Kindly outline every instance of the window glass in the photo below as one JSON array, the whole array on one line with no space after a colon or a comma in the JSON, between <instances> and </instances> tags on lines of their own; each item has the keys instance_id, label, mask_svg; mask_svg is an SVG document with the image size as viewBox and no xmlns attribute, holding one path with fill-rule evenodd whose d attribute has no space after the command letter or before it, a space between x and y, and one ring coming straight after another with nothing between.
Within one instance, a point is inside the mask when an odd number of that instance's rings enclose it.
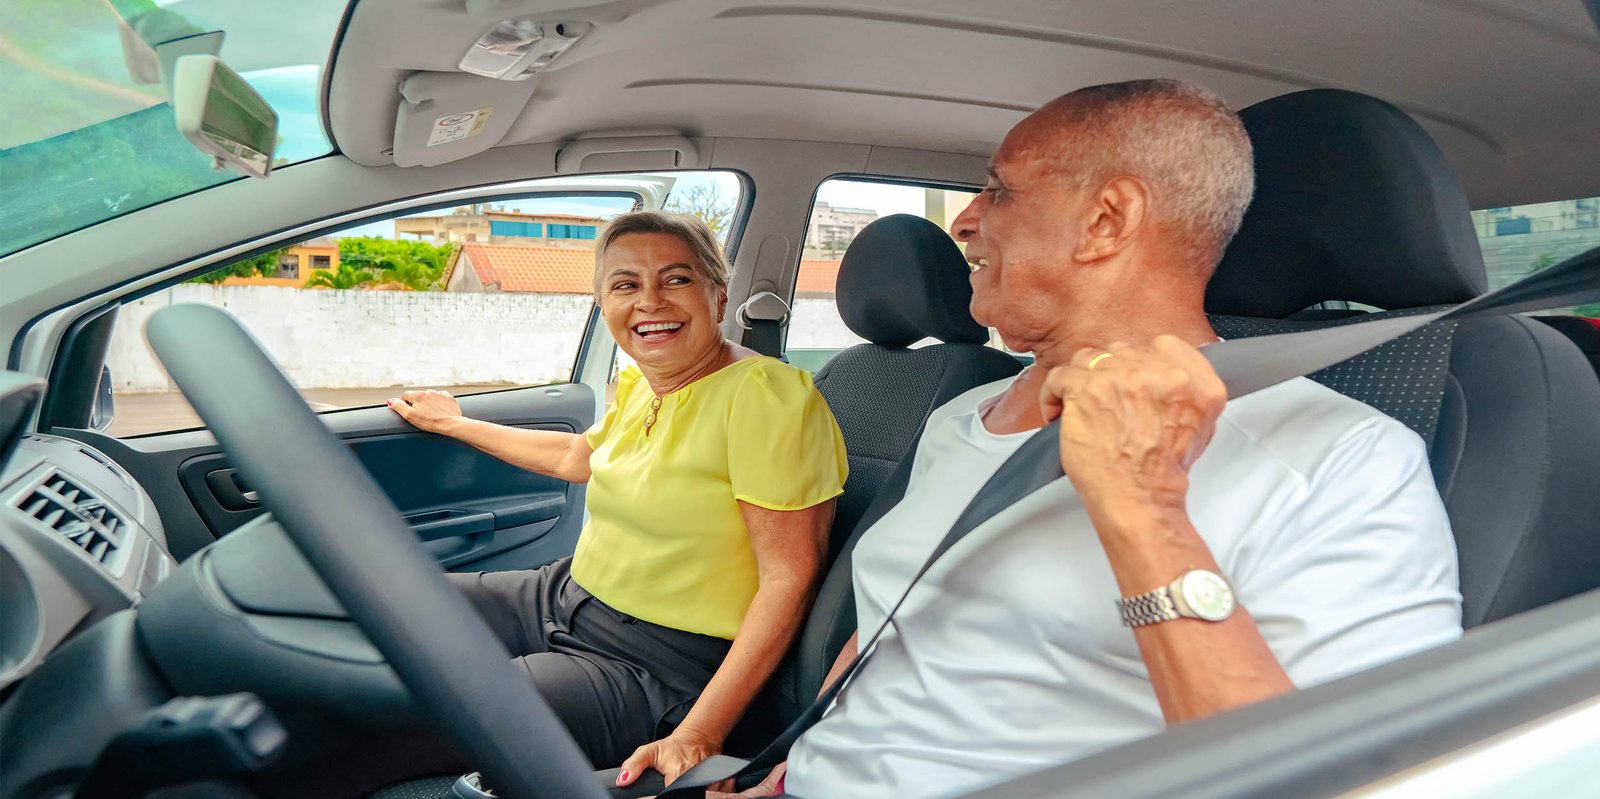
<instances>
[{"instance_id":1,"label":"window glass","mask_svg":"<svg viewBox=\"0 0 1600 799\"><path fill-rule=\"evenodd\" d=\"M792 364L815 372L840 350L865 341L847 329L838 312L834 289L841 257L860 230L881 216L902 213L923 217L944 228L966 208L977 192L923 186L859 180L833 179L820 185L809 221L794 296L786 352Z\"/></svg>"},{"instance_id":2,"label":"window glass","mask_svg":"<svg viewBox=\"0 0 1600 799\"><path fill-rule=\"evenodd\" d=\"M1490 290L1497 289L1584 251L1600 246L1600 198L1588 198L1478 210L1472 214L1488 271ZM1574 308L1549 312L1600 318L1600 302Z\"/></svg>"},{"instance_id":3,"label":"window glass","mask_svg":"<svg viewBox=\"0 0 1600 799\"><path fill-rule=\"evenodd\" d=\"M158 3L147 0L8 0L0 3L0 109L0 170L6 190L0 193L0 255L200 189L241 178L237 173L212 169L212 159L190 144L178 131L160 83L138 78L124 54L121 24L114 5L134 20L159 14L167 25L179 24L227 34L223 56L278 113L276 168L329 153L320 115L322 69L343 12L343 4L312 0L280 0L266 13L252 0L209 0L203 3Z\"/></svg>"},{"instance_id":4,"label":"window glass","mask_svg":"<svg viewBox=\"0 0 1600 799\"><path fill-rule=\"evenodd\" d=\"M126 436L197 426L200 422L152 355L142 335L145 319L158 308L183 301L222 306L252 332L316 411L379 405L406 388L440 388L459 394L569 381L592 305L593 238L539 236L554 226L600 228L606 220L634 208L634 196L544 197L470 204L365 224L264 253L122 306L107 358L115 397L111 435Z\"/></svg>"},{"instance_id":5,"label":"window glass","mask_svg":"<svg viewBox=\"0 0 1600 799\"><path fill-rule=\"evenodd\" d=\"M599 233L614 216L648 205L645 197L663 197L666 209L701 216L725 239L742 201L740 179L728 172L677 172L611 176L595 182L609 187L598 195L545 194L438 209L367 223L267 252L123 305L107 357L115 399L110 435L130 436L199 426L200 422L155 359L142 335L145 320L157 309L179 301L223 306L249 329L316 411L376 406L407 388L438 388L461 394L570 381L593 305L594 250Z\"/></svg>"}]
</instances>

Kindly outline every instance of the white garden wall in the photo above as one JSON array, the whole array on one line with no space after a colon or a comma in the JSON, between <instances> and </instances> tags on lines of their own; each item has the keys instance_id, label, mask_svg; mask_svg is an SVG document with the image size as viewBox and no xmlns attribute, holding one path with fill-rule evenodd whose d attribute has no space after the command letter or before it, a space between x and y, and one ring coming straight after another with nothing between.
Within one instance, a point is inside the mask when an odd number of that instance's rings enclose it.
<instances>
[{"instance_id":1,"label":"white garden wall","mask_svg":"<svg viewBox=\"0 0 1600 799\"><path fill-rule=\"evenodd\" d=\"M593 300L589 295L311 290L274 287L183 284L122 307L107 357L116 393L168 392L174 389L143 338L144 322L158 309L174 303L199 303L222 307L239 319L301 389L497 384L524 385L567 380ZM789 347L843 347L857 340L843 327L831 299L804 299L797 301Z\"/></svg>"}]
</instances>

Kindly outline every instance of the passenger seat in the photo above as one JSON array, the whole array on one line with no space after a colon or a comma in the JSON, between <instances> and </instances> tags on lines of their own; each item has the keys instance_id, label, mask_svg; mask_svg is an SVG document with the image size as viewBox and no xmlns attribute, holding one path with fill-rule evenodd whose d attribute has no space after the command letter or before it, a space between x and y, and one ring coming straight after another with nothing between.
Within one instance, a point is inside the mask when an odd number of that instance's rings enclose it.
<instances>
[{"instance_id":1,"label":"passenger seat","mask_svg":"<svg viewBox=\"0 0 1600 799\"><path fill-rule=\"evenodd\" d=\"M879 219L862 230L845 253L837 279L836 293L839 312L848 329L869 342L841 351L815 375L815 384L829 404L843 432L851 472L837 506L828 550L831 568L801 638L791 672L779 674L780 714L785 723L811 702L831 662L856 627L847 543L874 502L890 507L905 491L904 477L889 481L921 432L922 425L935 408L972 388L1020 373L1022 364L1016 357L986 345L989 331L970 316L970 268L952 238L930 220L900 213ZM942 342L915 348L910 346L927 338Z\"/></svg>"}]
</instances>

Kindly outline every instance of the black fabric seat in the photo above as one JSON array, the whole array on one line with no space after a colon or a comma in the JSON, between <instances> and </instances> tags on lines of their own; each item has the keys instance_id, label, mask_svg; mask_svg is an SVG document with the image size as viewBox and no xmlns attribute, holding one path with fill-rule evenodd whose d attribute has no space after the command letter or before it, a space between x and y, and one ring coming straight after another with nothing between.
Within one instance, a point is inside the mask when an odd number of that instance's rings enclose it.
<instances>
[{"instance_id":1,"label":"black fabric seat","mask_svg":"<svg viewBox=\"0 0 1600 799\"><path fill-rule=\"evenodd\" d=\"M780 693L778 714L785 723L816 696L826 671L855 627L847 543L874 502L884 511L904 493L904 478L892 480L930 413L941 404L974 387L1018 374L1022 364L1013 356L986 345L989 332L970 317L970 268L952 239L935 224L913 215L894 215L877 220L862 230L844 255L837 281L837 301L842 319L851 330L869 342L839 352L814 378L840 425L848 451L850 475L838 503L830 541L830 569L789 667L776 680ZM930 337L942 343L914 348L909 346Z\"/></svg>"},{"instance_id":2,"label":"black fabric seat","mask_svg":"<svg viewBox=\"0 0 1600 799\"><path fill-rule=\"evenodd\" d=\"M1600 538L1591 531L1600 511L1592 458L1600 442L1600 383L1582 353L1556 330L1528 318L1512 316L1433 325L1311 376L1404 422L1428 441L1435 480L1448 509L1459 552L1465 624L1474 626L1600 586ZM1338 90L1311 90L1270 99L1240 112L1256 151L1257 195L1208 290L1207 307L1219 335L1232 338L1324 327L1462 302L1483 292L1488 282L1464 191L1430 136L1402 111L1374 98ZM1357 302L1391 310L1342 320L1287 318L1317 303L1332 300Z\"/></svg>"},{"instance_id":3,"label":"black fabric seat","mask_svg":"<svg viewBox=\"0 0 1600 799\"><path fill-rule=\"evenodd\" d=\"M1560 332L1575 344L1585 356L1599 375L1600 373L1600 322L1586 318L1571 316L1541 316L1536 318Z\"/></svg>"}]
</instances>

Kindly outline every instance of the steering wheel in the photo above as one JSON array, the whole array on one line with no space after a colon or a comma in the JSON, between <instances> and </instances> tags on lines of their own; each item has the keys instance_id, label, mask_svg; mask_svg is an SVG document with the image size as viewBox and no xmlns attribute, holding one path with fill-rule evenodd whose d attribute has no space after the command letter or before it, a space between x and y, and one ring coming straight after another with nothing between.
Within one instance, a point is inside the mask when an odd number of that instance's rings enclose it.
<instances>
[{"instance_id":1,"label":"steering wheel","mask_svg":"<svg viewBox=\"0 0 1600 799\"><path fill-rule=\"evenodd\" d=\"M508 652L461 593L449 584L393 504L342 442L323 426L277 367L233 317L213 307L185 303L154 313L145 330L151 345L176 384L295 545L406 685L426 715L486 776L500 794L515 799L606 796L579 747L537 691L515 667Z\"/></svg>"}]
</instances>

